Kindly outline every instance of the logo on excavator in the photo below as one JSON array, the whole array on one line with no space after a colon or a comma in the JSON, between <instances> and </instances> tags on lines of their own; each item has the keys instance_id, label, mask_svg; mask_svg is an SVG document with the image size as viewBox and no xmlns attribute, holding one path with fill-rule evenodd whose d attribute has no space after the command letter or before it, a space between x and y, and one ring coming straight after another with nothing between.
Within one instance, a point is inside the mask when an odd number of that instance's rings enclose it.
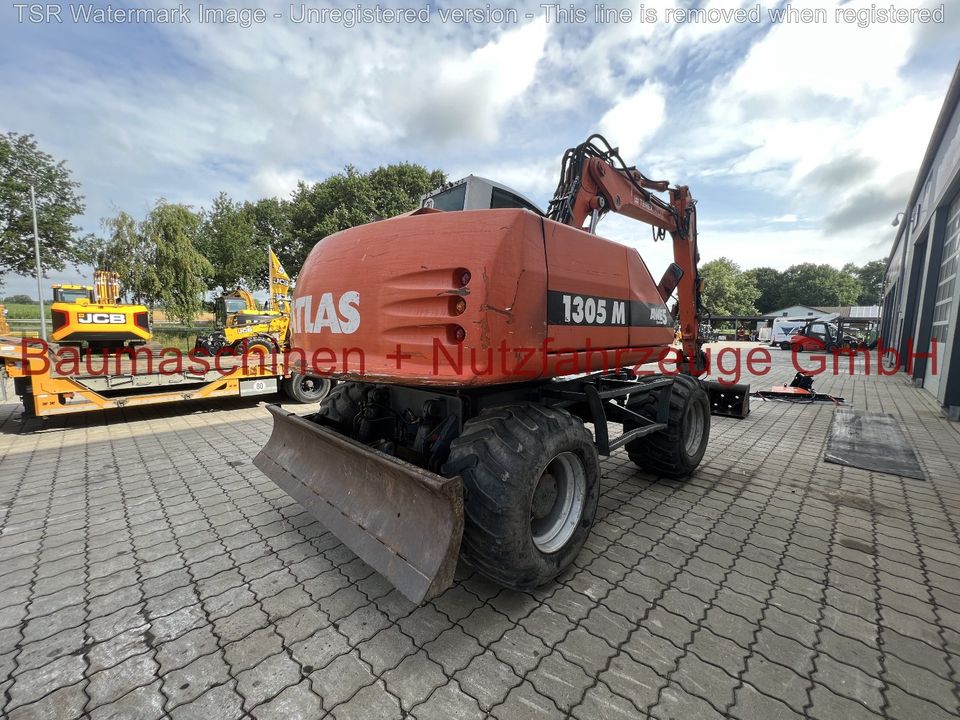
<instances>
[{"instance_id":1,"label":"logo on excavator","mask_svg":"<svg viewBox=\"0 0 960 720\"><path fill-rule=\"evenodd\" d=\"M335 302L333 293L327 292L320 295L316 303L316 311L314 311L314 295L307 295L296 298L293 303L291 311L291 321L293 332L318 333L327 330L335 334L353 334L359 329L361 318L359 309L360 295L358 291L346 291Z\"/></svg>"},{"instance_id":2,"label":"logo on excavator","mask_svg":"<svg viewBox=\"0 0 960 720\"><path fill-rule=\"evenodd\" d=\"M77 319L79 324L123 324L127 321L125 315L121 313L84 313L78 313Z\"/></svg>"},{"instance_id":3,"label":"logo on excavator","mask_svg":"<svg viewBox=\"0 0 960 720\"><path fill-rule=\"evenodd\" d=\"M667 309L661 306L662 307L650 307L650 320L660 325L668 325L669 323Z\"/></svg>"}]
</instances>

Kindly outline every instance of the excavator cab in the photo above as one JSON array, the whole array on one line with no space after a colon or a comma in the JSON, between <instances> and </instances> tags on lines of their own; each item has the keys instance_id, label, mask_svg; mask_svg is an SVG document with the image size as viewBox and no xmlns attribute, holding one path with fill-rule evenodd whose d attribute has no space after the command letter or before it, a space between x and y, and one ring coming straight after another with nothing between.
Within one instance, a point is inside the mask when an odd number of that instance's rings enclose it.
<instances>
[{"instance_id":1,"label":"excavator cab","mask_svg":"<svg viewBox=\"0 0 960 720\"><path fill-rule=\"evenodd\" d=\"M448 184L424 196L421 202L421 207L447 211L498 209L527 209L543 217L544 213L533 202L506 186L491 180L477 176L470 175L465 178Z\"/></svg>"},{"instance_id":2,"label":"excavator cab","mask_svg":"<svg viewBox=\"0 0 960 720\"><path fill-rule=\"evenodd\" d=\"M52 289L54 303L76 303L80 301L95 303L96 300L93 286L58 284L53 284Z\"/></svg>"},{"instance_id":3,"label":"excavator cab","mask_svg":"<svg viewBox=\"0 0 960 720\"><path fill-rule=\"evenodd\" d=\"M215 302L214 312L216 327L223 328L227 327L233 317L244 311L256 309L255 306L251 307L248 299L238 294L231 294L218 297Z\"/></svg>"}]
</instances>

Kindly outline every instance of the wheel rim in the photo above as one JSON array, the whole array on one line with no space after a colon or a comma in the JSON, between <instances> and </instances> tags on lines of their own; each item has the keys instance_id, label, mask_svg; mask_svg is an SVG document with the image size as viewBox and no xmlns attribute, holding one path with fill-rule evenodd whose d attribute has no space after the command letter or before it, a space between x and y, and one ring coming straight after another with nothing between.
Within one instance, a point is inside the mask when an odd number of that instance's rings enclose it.
<instances>
[{"instance_id":1,"label":"wheel rim","mask_svg":"<svg viewBox=\"0 0 960 720\"><path fill-rule=\"evenodd\" d=\"M323 378L306 375L301 375L296 381L303 397L314 401L318 401L324 398L329 393L331 382L329 378Z\"/></svg>"},{"instance_id":2,"label":"wheel rim","mask_svg":"<svg viewBox=\"0 0 960 720\"><path fill-rule=\"evenodd\" d=\"M579 456L571 452L563 452L556 457L546 466L535 487L531 511L531 530L534 544L542 553L552 553L561 549L572 537L582 518L586 496L586 471Z\"/></svg>"},{"instance_id":3,"label":"wheel rim","mask_svg":"<svg viewBox=\"0 0 960 720\"><path fill-rule=\"evenodd\" d=\"M698 404L690 403L685 411L684 424L684 448L688 456L692 456L696 454L699 448L703 438L705 425L703 415L699 410Z\"/></svg>"}]
</instances>

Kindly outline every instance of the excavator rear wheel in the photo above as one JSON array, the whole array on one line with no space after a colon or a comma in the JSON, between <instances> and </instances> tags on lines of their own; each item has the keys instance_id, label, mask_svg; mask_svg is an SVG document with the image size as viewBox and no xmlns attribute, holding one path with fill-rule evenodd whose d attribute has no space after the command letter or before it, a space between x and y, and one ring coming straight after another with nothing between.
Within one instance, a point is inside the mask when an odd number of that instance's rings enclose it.
<instances>
[{"instance_id":1,"label":"excavator rear wheel","mask_svg":"<svg viewBox=\"0 0 960 720\"><path fill-rule=\"evenodd\" d=\"M482 573L507 588L530 590L552 580L574 560L589 533L597 511L600 485L599 460L592 437L581 421L563 410L531 404L520 404L489 409L466 423L462 434L451 445L450 455L442 471L449 477L458 474L463 478L465 523L461 551L465 559Z\"/></svg>"},{"instance_id":2,"label":"excavator rear wheel","mask_svg":"<svg viewBox=\"0 0 960 720\"><path fill-rule=\"evenodd\" d=\"M710 421L710 404L706 393L696 378L680 374L675 377L672 389L667 426L664 430L641 437L626 444L626 449L631 460L641 469L669 478L682 478L692 473L702 460L709 439ZM659 392L671 392L671 387L650 392L645 403L631 409L652 420L656 420ZM624 423L624 430L633 429L630 424Z\"/></svg>"},{"instance_id":3,"label":"excavator rear wheel","mask_svg":"<svg viewBox=\"0 0 960 720\"><path fill-rule=\"evenodd\" d=\"M321 402L316 415L317 420L323 419L323 423L334 428L348 437L353 437L354 427L354 422L361 410L361 405L364 399L366 387L362 383L346 382L335 385L330 392Z\"/></svg>"}]
</instances>

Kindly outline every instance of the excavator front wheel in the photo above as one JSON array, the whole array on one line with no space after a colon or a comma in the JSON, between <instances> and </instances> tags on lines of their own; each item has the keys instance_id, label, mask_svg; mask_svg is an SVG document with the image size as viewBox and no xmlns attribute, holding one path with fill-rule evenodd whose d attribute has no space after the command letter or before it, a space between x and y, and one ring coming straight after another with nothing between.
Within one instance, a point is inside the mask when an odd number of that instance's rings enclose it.
<instances>
[{"instance_id":1,"label":"excavator front wheel","mask_svg":"<svg viewBox=\"0 0 960 720\"><path fill-rule=\"evenodd\" d=\"M364 384L351 382L340 382L334 386L328 395L322 400L317 413L318 418L322 418L325 424L334 428L339 432L349 437L354 437L354 431L358 414L360 413L366 390Z\"/></svg>"},{"instance_id":2,"label":"excavator front wheel","mask_svg":"<svg viewBox=\"0 0 960 720\"><path fill-rule=\"evenodd\" d=\"M708 395L697 379L684 374L677 374L673 385L650 392L645 403L631 409L652 420L656 419L660 392L671 392L667 426L664 430L641 437L626 444L626 449L631 460L641 469L669 478L680 478L690 475L702 460L708 443L711 417ZM624 423L624 431L630 430L634 426Z\"/></svg>"},{"instance_id":3,"label":"excavator front wheel","mask_svg":"<svg viewBox=\"0 0 960 720\"><path fill-rule=\"evenodd\" d=\"M530 590L553 579L575 559L590 531L597 511L600 485L599 460L592 437L581 421L563 410L532 404L520 404L489 409L466 423L462 435L454 441L443 473L448 476L461 475L464 485L464 532L461 551L467 561L493 580L512 589Z\"/></svg>"}]
</instances>

